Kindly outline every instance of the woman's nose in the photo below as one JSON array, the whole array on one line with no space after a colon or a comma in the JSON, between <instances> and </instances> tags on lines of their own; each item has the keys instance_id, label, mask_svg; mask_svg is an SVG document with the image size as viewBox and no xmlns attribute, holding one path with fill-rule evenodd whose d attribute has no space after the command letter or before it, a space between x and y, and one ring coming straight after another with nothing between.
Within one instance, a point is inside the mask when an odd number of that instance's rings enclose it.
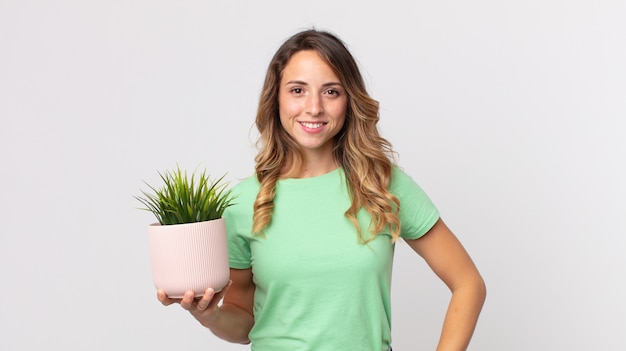
<instances>
[{"instance_id":1,"label":"woman's nose","mask_svg":"<svg viewBox=\"0 0 626 351\"><path fill-rule=\"evenodd\" d=\"M316 116L322 114L324 111L323 107L322 100L319 95L315 94L312 94L308 96L307 101L306 112L312 116Z\"/></svg>"}]
</instances>

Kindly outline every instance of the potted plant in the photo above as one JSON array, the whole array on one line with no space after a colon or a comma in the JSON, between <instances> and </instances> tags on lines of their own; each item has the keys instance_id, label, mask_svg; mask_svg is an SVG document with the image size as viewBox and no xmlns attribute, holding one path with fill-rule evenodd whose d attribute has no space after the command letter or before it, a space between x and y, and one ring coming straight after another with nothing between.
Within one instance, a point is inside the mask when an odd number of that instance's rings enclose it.
<instances>
[{"instance_id":1,"label":"potted plant","mask_svg":"<svg viewBox=\"0 0 626 351\"><path fill-rule=\"evenodd\" d=\"M169 297L180 298L186 291L191 290L198 296L202 295L207 288L212 288L219 292L229 281L229 270L225 222L222 216L225 209L232 204L234 197L223 181L224 175L216 180L211 179L204 169L200 174L197 169L190 175L178 168L158 173L164 184L160 188L147 184L152 192L141 191L143 196L134 196L146 207L142 210L147 210L155 215L158 221L148 226L148 233L150 256L154 284L159 289L163 289Z\"/></svg>"}]
</instances>

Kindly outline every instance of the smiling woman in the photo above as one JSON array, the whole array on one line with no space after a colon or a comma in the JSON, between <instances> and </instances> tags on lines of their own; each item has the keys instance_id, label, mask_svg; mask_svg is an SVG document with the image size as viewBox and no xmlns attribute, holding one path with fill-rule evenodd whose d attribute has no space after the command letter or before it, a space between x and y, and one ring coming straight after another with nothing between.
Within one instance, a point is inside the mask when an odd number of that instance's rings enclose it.
<instances>
[{"instance_id":1,"label":"smiling woman","mask_svg":"<svg viewBox=\"0 0 626 351\"><path fill-rule=\"evenodd\" d=\"M330 33L311 30L296 34L281 46L270 62L257 112L256 122L260 136L255 175L243 180L232 189L238 201L224 213L227 228L231 284L217 295L211 287L197 300L191 291L181 299L171 299L160 290L158 296L163 305L178 303L220 338L234 342L252 344L252 351L270 351L391 350L391 276L395 242L401 238L422 257L453 292L440 341L442 349L464 350L469 343L485 297L485 286L478 271L460 243L439 217L439 211L418 185L393 162L391 144L378 133L378 103L369 96L355 61L341 41Z\"/></svg>"},{"instance_id":2,"label":"smiling woman","mask_svg":"<svg viewBox=\"0 0 626 351\"><path fill-rule=\"evenodd\" d=\"M316 51L306 50L294 54L288 62L283 72L278 96L280 121L283 128L306 155L305 159L310 163L316 163L314 167L305 166L307 176L314 176L324 174L338 167L336 160L328 155L332 155L335 137L343 127L347 108L347 96L339 79L327 62L322 59Z\"/></svg>"}]
</instances>

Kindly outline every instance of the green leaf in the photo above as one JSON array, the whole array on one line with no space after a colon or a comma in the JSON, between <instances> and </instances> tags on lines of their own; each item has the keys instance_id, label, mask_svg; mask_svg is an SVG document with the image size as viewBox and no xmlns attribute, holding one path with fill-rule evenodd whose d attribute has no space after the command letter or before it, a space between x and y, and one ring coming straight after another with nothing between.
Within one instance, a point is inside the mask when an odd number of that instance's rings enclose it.
<instances>
[{"instance_id":1,"label":"green leaf","mask_svg":"<svg viewBox=\"0 0 626 351\"><path fill-rule=\"evenodd\" d=\"M140 209L152 212L162 225L177 224L206 221L221 218L225 209L233 204L234 196L228 188L228 183L224 182L225 174L214 180L207 174L205 169L201 172L197 169L190 175L178 167L158 173L163 184L160 189L145 182L151 192L141 190L141 195L134 197L145 207Z\"/></svg>"}]
</instances>

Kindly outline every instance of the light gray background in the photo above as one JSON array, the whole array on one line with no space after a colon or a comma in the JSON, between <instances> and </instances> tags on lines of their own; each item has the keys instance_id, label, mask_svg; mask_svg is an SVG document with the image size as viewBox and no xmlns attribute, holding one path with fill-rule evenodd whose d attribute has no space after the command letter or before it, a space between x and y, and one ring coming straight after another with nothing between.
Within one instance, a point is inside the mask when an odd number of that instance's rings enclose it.
<instances>
[{"instance_id":1,"label":"light gray background","mask_svg":"<svg viewBox=\"0 0 626 351\"><path fill-rule=\"evenodd\" d=\"M282 41L299 30L313 26L335 32L344 39L360 63L372 95L381 102L381 130L400 154L400 164L424 187L472 255L486 280L490 292L470 349L475 350L625 350L626 196L624 161L626 152L626 2L622 1L356 1L311 2L275 1L70 1L0 0L0 236L0 350L246 350L218 340L178 307L163 308L155 298L147 252L146 225L154 219L133 199L145 181L157 181L156 171L179 164L190 169L200 165L234 182L252 173L255 151L252 124L261 83L270 57ZM444 286L404 243L397 246L393 288L394 350L434 350L449 294Z\"/></svg>"}]
</instances>

